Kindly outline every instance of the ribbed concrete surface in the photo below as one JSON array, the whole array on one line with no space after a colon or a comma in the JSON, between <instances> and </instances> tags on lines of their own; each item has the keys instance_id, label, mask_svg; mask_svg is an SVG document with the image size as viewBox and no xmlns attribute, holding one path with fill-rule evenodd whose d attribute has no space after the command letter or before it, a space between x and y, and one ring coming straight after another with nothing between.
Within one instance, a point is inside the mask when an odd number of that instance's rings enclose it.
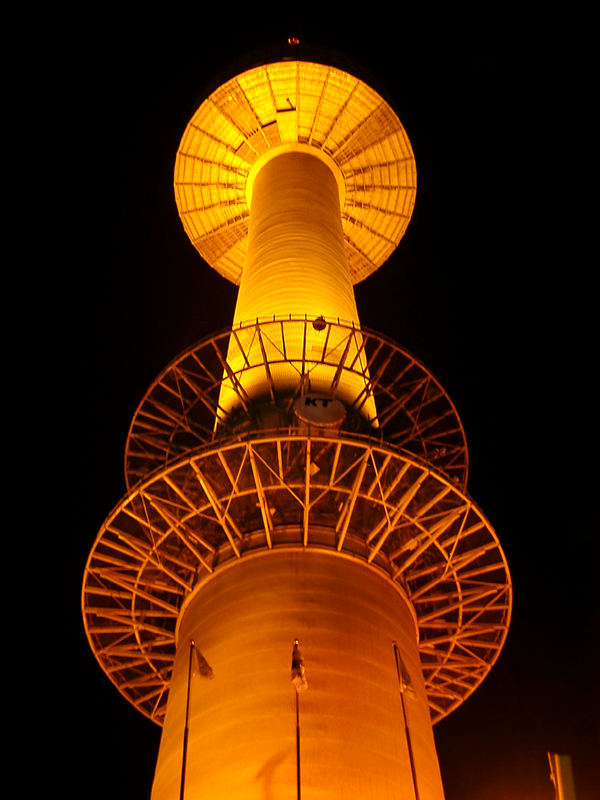
<instances>
[{"instance_id":1,"label":"ribbed concrete surface","mask_svg":"<svg viewBox=\"0 0 600 800\"><path fill-rule=\"evenodd\" d=\"M260 169L254 183L251 206L248 257L243 271L233 324L234 330L241 324L287 316L315 318L319 316L360 326L348 267L341 222L338 185L332 172L322 160L304 152L288 152L273 158ZM322 353L325 333L310 329L308 340L304 340L305 327L299 322L295 339L290 327L286 339L285 363L279 349L266 338L261 341L253 331L238 333L244 354L232 336L227 362L235 373L244 368L248 359L254 363L253 350L276 362L270 370L276 393L293 393L301 378L298 362ZM239 378L241 386L251 399L264 398L269 394L269 381L264 369L246 371ZM328 341L329 352L339 344L339 356L347 364L356 363L362 340L358 332L347 349L347 332L339 330L335 334L340 342ZM365 379L359 375L344 374L337 388L337 396L349 403L364 392ZM323 391L329 388L336 370L333 366L318 365L312 367L309 378L311 391ZM228 412L239 403L238 394L225 377L219 403ZM369 400L361 411L368 419L375 416L373 401Z\"/></svg>"}]
</instances>

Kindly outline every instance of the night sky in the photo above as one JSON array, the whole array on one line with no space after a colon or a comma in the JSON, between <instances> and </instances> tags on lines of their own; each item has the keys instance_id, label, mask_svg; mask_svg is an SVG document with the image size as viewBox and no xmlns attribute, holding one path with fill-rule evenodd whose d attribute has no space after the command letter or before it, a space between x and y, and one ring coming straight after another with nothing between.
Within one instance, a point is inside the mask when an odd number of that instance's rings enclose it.
<instances>
[{"instance_id":1,"label":"night sky","mask_svg":"<svg viewBox=\"0 0 600 800\"><path fill-rule=\"evenodd\" d=\"M63 539L60 564L63 629L70 666L59 677L75 742L56 762L58 784L78 766L74 797L148 800L161 730L128 705L99 668L86 641L80 614L80 589L85 561L100 525L125 491L122 467L127 428L140 398L161 369L184 348L231 323L236 290L200 260L179 223L172 188L175 153L187 121L208 92L240 70L274 54L291 33L302 39L296 56L307 58L318 45L381 92L396 110L412 142L418 173L417 206L404 239L387 263L355 289L361 323L392 338L427 364L449 393L464 423L470 455L469 491L498 532L514 581L513 618L506 645L485 682L464 705L436 726L435 733L447 800L553 800L546 755L548 750L572 754L578 800L592 800L598 781L598 679L597 520L592 513L593 484L583 466L591 424L579 398L586 393L585 323L572 312L578 264L564 261L557 234L565 225L559 202L549 202L550 183L539 179L546 163L558 174L560 130L548 89L558 69L545 69L541 54L499 34L490 18L473 38L455 18L433 35L427 25L387 27L382 19L346 27L294 24L211 26L200 11L175 18L101 22L91 45L85 36L53 51L55 81L45 77L59 193L48 201L60 221L53 231L59 259L49 282L61 298L52 325L59 335L61 351L54 362L64 389L56 437L68 467L67 496L55 498Z\"/></svg>"}]
</instances>

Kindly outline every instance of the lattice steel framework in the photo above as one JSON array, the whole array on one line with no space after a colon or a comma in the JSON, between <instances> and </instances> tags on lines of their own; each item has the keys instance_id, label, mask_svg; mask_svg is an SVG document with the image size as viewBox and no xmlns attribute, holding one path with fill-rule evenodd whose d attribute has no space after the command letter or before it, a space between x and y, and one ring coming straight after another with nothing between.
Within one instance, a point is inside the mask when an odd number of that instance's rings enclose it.
<instances>
[{"instance_id":1,"label":"lattice steel framework","mask_svg":"<svg viewBox=\"0 0 600 800\"><path fill-rule=\"evenodd\" d=\"M299 547L331 548L363 559L384 571L403 587L417 611L423 668L433 720L440 719L459 705L485 677L505 640L510 609L510 586L507 565L494 532L478 507L445 476L432 470L429 464L383 443L359 435L322 437L262 433L201 448L155 471L148 479L134 487L106 521L93 548L86 572L86 626L93 648L109 677L135 706L159 723L162 718L175 646L175 626L181 604L200 579L231 559L239 559L258 548Z\"/></svg>"},{"instance_id":2,"label":"lattice steel framework","mask_svg":"<svg viewBox=\"0 0 600 800\"><path fill-rule=\"evenodd\" d=\"M319 347L297 344L307 340L307 331L313 331L312 319L282 319L264 321L235 329L233 333L243 354L242 369L234 374L227 363L227 352L232 331L225 330L184 351L157 378L144 397L133 418L126 445L125 472L129 488L154 469L194 447L210 443L217 435L232 433L240 419L224 420L220 430L215 429L215 419L220 417L219 392L225 374L236 389L241 409L249 419L253 412L240 380L242 372L257 371L263 376L266 399L282 408L282 427L294 427L292 408L294 396L279 396L271 369L279 362L292 363L298 374L298 393L310 389L311 375L323 365L332 367L328 389L332 396L343 373L353 373L363 378L364 391L357 395L348 411L359 414L369 394L374 397L377 414L370 422L381 439L424 458L451 478L459 488L466 488L468 456L463 427L451 400L435 378L416 358L379 333L328 321L321 331ZM361 428L360 420L350 414L349 421ZM299 351L300 359L289 356L292 349ZM290 336L294 337L294 349L286 343ZM343 336L331 336L332 330L343 332Z\"/></svg>"},{"instance_id":3,"label":"lattice steel framework","mask_svg":"<svg viewBox=\"0 0 600 800\"><path fill-rule=\"evenodd\" d=\"M416 169L410 142L396 114L376 92L360 80L339 69L319 64L289 61L263 65L237 76L215 91L197 110L185 131L175 162L175 194L184 228L199 254L222 275L238 285L247 254L249 210L246 189L253 165L272 149L292 144L306 145L332 162L344 187L341 215L351 280L358 282L376 270L392 253L405 232L413 210L416 190Z\"/></svg>"},{"instance_id":4,"label":"lattice steel framework","mask_svg":"<svg viewBox=\"0 0 600 800\"><path fill-rule=\"evenodd\" d=\"M86 632L98 662L122 694L142 713L162 724L174 656L176 623L184 600L205 576L256 551L280 548L325 548L364 561L399 584L413 605L418 624L421 660L433 722L443 718L468 697L487 675L505 640L511 611L511 583L506 561L493 528L466 492L468 457L463 427L452 403L436 379L416 358L382 335L336 320L323 320L316 345L314 319L288 317L260 319L210 337L182 353L155 380L134 415L126 444L125 469L128 493L107 518L96 539L85 570L82 599ZM247 190L253 167L270 149L292 145L312 148L330 161L342 188L342 221L351 280L360 281L386 259L402 237L414 205L416 173L410 144L396 115L374 91L358 80L334 68L291 61L250 70L225 84L203 103L186 130L177 158L175 188L181 219L195 247L223 276L238 283L247 248L248 216ZM347 403L347 416L338 429L321 430L300 425L293 412L294 399L308 391L316 373L329 375L326 390L333 396L343 375L359 376L362 389ZM279 393L271 369L283 362L298 374L296 392ZM224 414L218 403L224 380L235 390L239 413ZM244 389L249 372L261 377L264 396L249 400ZM276 410L277 428L267 429L260 416L263 405ZM237 341L239 357L233 370L228 355L230 344ZM375 417L362 414L367 396L374 399ZM302 348L310 325L312 345Z\"/></svg>"}]
</instances>

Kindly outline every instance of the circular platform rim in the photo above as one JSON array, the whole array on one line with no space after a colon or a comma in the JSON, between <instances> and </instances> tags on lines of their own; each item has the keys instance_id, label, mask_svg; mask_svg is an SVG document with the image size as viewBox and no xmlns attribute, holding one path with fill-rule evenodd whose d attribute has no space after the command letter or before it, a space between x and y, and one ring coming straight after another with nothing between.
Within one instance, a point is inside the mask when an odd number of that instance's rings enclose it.
<instances>
[{"instance_id":1,"label":"circular platform rim","mask_svg":"<svg viewBox=\"0 0 600 800\"><path fill-rule=\"evenodd\" d=\"M227 343L233 332L249 330L258 327L283 326L302 323L307 327L312 325L313 317L298 317L289 315L261 320L233 328L225 328L202 339L184 350L168 363L148 388L134 412L127 434L124 458L124 469L127 486L130 490L139 480L145 480L129 465L134 449L133 442L139 434L135 432L142 416L150 414L143 409L153 405L152 396L171 374L175 374L185 360L205 350L216 349L216 342ZM422 375L428 389L430 383L435 387L447 408L446 415L450 430L458 428L457 437L463 441L459 450L462 460L453 476L459 487L466 490L469 471L469 456L465 430L455 405L437 377L412 353L389 337L371 329L335 320L326 320L327 328L323 330L323 337L328 338L328 329L343 329L350 335L362 336L365 349L368 343L375 342L379 348L385 348L410 362ZM201 399L206 410L207 436L204 440L199 437L198 446L207 445L219 438L208 424L213 423L218 409L208 410L215 400L210 393L217 394L223 375L216 374L210 391L204 392L198 389L197 399ZM380 408L377 413L378 435L384 437L393 446L413 452L410 447L397 440L398 435L393 424L386 420L385 412ZM376 405L382 376L376 373L368 376ZM415 456L425 458L437 469L444 472L448 469L434 460L431 455L416 452ZM144 474L170 462L169 451L164 450L164 458ZM183 416L188 412L182 396L180 402ZM394 387L394 392L399 395L403 384ZM317 364L321 362L307 358L308 363ZM177 380L172 380L172 387L177 386ZM387 387L383 391L388 395L391 390ZM226 355L226 347L223 347L222 356ZM258 363L255 368L263 368ZM397 419L397 413L391 419ZM155 416L156 410L151 409Z\"/></svg>"},{"instance_id":2,"label":"circular platform rim","mask_svg":"<svg viewBox=\"0 0 600 800\"><path fill-rule=\"evenodd\" d=\"M439 543L447 529L464 515L461 525L462 532L468 517L477 521L463 532L465 537L484 531L485 543L474 546L474 550L457 551L461 532L456 535L447 564L441 576L415 589L410 588L409 583L421 580L423 575L412 576L405 566L396 564L390 572L390 566L396 563L383 554L384 530L377 542L362 554L354 551L361 545L350 536L340 544L327 546L352 553L378 568L386 570L405 590L413 604L428 604L433 607L425 615L417 610L420 634L419 645L427 690L434 723L451 713L480 685L497 659L507 635L512 610L512 586L507 562L498 539L491 525L478 507L466 493L461 492L444 476L431 470L427 463L380 442L354 436L319 437L255 434L199 449L155 472L144 482L137 485L113 510L100 530L87 561L82 589L82 606L86 635L92 649L102 668L123 696L149 718L160 724L168 688L168 678L158 678L164 670L168 670L174 654L165 654L159 647L171 647L174 642L174 630L181 606L163 614L165 622L162 626L152 630L152 634L158 638L158 655L148 656L148 647L140 642L140 630L144 629L146 612L135 610L135 600L141 597L149 602L162 603L166 608L171 606L139 584L139 572L137 578L126 579L121 567L110 566L111 562L118 563L128 557L136 567L141 558L148 565L148 554L144 555L140 539L116 532L115 521L120 513L131 512L131 504L145 494L151 496L152 487L173 478L177 471L191 475L194 468L192 462L222 457L226 451L239 452L243 447L249 453L267 445L295 445L309 449L321 446L352 448L361 452L365 465L369 459L381 459L381 463L402 464L404 470L415 469L417 476L415 483L417 494L424 480L431 486L442 486L440 494L460 501L456 507L447 508L432 529L420 528L414 547L411 540L400 548L406 563L414 564L419 556L414 556L415 548L424 548L423 552L448 555L444 549L446 542ZM120 680L116 677L119 668L116 653L126 653L128 659L137 653L138 666L145 663L150 682L159 685L160 698L154 707L148 707L146 700L135 700L131 687L137 685L130 676ZM441 637L423 635L432 623L436 630L441 614L457 613L462 620L464 614L475 611L482 614L490 612L496 621L483 624L482 632L474 634L470 630L471 620L461 624L468 647L460 640L460 629ZM485 581L479 577L467 592L467 584L472 579L468 571L462 579L467 581L463 587L458 573L464 567L489 558L492 562L480 564L474 571L478 575L500 572L503 579ZM110 647L94 639L114 630L118 632L118 649L111 654ZM114 604L107 610L87 603L88 592L93 599L100 593ZM297 547L323 546L323 541L308 542L309 510L307 514L304 545L300 542L291 542ZM153 557L152 565L172 582L174 576ZM436 595L427 595L443 581L456 587L450 592L447 588ZM96 628L92 621L98 615L109 620L108 628ZM260 478L250 490L250 497L260 497ZM255 535L269 537L267 515L263 514L264 530ZM336 492L345 492L347 496L346 505L350 503L351 492L349 487L336 487ZM172 526L159 545L154 544L152 550L162 547L176 527ZM110 587L107 582L111 570L117 570L116 582ZM201 567L211 572L205 561L195 563L196 578ZM488 597L492 598L487 605L467 607L474 601L482 601ZM229 555L234 558L235 541L233 536L227 548ZM131 644L123 644L128 635L138 643L131 651ZM439 564L425 568L425 575L433 575ZM322 527L316 522L314 536L322 536ZM267 546L266 542L249 548L248 553ZM493 638L478 640L469 637L491 634ZM124 597L130 603L131 621L124 603ZM382 508L387 508L387 497L380 502L374 498ZM168 618L172 620L173 633L166 627ZM485 655L470 651L478 647L485 651ZM220 556L225 564L229 559L222 551ZM201 550L201 546L196 541L191 549ZM437 654L442 656L436 662L430 660ZM445 620L446 627L451 628L453 622ZM359 486L355 491L364 499ZM397 519L404 519L405 508ZM162 561L168 564L168 559L163 554ZM111 536L117 538L117 542L109 541ZM287 485L274 488L287 490ZM358 470L358 459L353 469ZM390 503L390 512L395 507ZM288 547L290 542L281 542ZM294 536L297 527L294 523Z\"/></svg>"}]
</instances>

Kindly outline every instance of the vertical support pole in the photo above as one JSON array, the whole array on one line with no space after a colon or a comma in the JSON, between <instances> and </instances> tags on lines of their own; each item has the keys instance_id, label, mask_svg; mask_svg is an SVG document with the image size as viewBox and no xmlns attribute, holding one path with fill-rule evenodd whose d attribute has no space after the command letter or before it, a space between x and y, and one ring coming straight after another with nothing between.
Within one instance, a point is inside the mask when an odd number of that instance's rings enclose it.
<instances>
[{"instance_id":1,"label":"vertical support pole","mask_svg":"<svg viewBox=\"0 0 600 800\"><path fill-rule=\"evenodd\" d=\"M403 674L404 670L397 644L393 643L396 664L397 674L399 683L404 726L411 771L415 800L420 800L419 794L410 732L408 722L405 700L405 691L408 687L409 678Z\"/></svg>"},{"instance_id":2,"label":"vertical support pole","mask_svg":"<svg viewBox=\"0 0 600 800\"><path fill-rule=\"evenodd\" d=\"M291 677L295 688L296 718L296 752L297 774L297 800L301 800L301 784L300 761L300 736L299 713L299 693L301 689L307 688L307 684L304 667L304 662L298 646L298 640L295 639L292 654Z\"/></svg>"},{"instance_id":3,"label":"vertical support pole","mask_svg":"<svg viewBox=\"0 0 600 800\"><path fill-rule=\"evenodd\" d=\"M301 800L301 784L300 761L300 737L299 714L299 693L296 689L295 693L296 697L296 749L297 771L297 800Z\"/></svg>"},{"instance_id":4,"label":"vertical support pole","mask_svg":"<svg viewBox=\"0 0 600 800\"><path fill-rule=\"evenodd\" d=\"M194 646L194 641L190 639L190 644L188 665L187 688L186 699L185 722L183 742L182 762L179 800L184 800L186 766L187 760L187 751L189 728L189 717L190 695L191 683L192 661Z\"/></svg>"}]
</instances>

